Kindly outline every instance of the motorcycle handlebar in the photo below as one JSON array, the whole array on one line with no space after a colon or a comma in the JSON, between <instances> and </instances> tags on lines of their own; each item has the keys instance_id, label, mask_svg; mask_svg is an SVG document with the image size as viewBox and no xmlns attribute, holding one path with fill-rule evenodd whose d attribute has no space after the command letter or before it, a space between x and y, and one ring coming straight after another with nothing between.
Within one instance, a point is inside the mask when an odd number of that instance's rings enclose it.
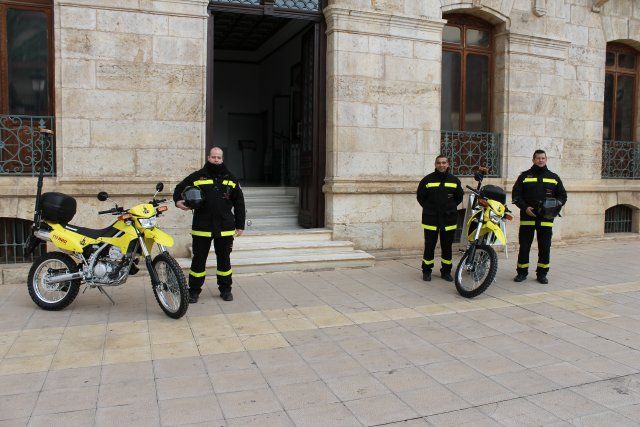
<instances>
[{"instance_id":1,"label":"motorcycle handlebar","mask_svg":"<svg viewBox=\"0 0 640 427\"><path fill-rule=\"evenodd\" d=\"M123 212L123 208L119 207L117 208L112 208L107 210L101 211L98 212L99 215L106 214L117 214Z\"/></svg>"},{"instance_id":2,"label":"motorcycle handlebar","mask_svg":"<svg viewBox=\"0 0 640 427\"><path fill-rule=\"evenodd\" d=\"M465 187L467 188L477 195L479 195L479 192L475 190L475 189L468 185Z\"/></svg>"}]
</instances>

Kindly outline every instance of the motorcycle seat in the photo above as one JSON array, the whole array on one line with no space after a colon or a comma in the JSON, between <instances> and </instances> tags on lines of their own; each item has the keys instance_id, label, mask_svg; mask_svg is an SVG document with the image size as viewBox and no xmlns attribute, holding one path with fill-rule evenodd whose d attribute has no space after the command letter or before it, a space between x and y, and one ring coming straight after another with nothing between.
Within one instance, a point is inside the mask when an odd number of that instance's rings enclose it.
<instances>
[{"instance_id":1,"label":"motorcycle seat","mask_svg":"<svg viewBox=\"0 0 640 427\"><path fill-rule=\"evenodd\" d=\"M64 228L77 233L91 238L96 239L100 237L112 237L119 231L111 225L103 229L94 229L82 227L70 224L65 224Z\"/></svg>"}]
</instances>

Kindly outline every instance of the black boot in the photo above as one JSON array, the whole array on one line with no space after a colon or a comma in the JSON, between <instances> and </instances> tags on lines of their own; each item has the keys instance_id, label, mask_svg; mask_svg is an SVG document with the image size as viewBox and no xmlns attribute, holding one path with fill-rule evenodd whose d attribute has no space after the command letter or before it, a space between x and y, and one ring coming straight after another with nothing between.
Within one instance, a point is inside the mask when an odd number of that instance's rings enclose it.
<instances>
[{"instance_id":1,"label":"black boot","mask_svg":"<svg viewBox=\"0 0 640 427\"><path fill-rule=\"evenodd\" d=\"M454 279L453 278L450 273L451 272L441 272L441 278L446 281L449 282L453 282Z\"/></svg>"},{"instance_id":2,"label":"black boot","mask_svg":"<svg viewBox=\"0 0 640 427\"><path fill-rule=\"evenodd\" d=\"M549 282L546 276L546 274L542 275L541 273L541 275L537 275L537 281L542 284L548 284Z\"/></svg>"},{"instance_id":3,"label":"black boot","mask_svg":"<svg viewBox=\"0 0 640 427\"><path fill-rule=\"evenodd\" d=\"M199 298L199 294L197 293L190 293L189 296L189 302L190 304L194 304L198 302Z\"/></svg>"},{"instance_id":4,"label":"black boot","mask_svg":"<svg viewBox=\"0 0 640 427\"><path fill-rule=\"evenodd\" d=\"M521 273L517 273L517 276L513 279L515 283L516 282L522 282L526 280L527 276L526 274Z\"/></svg>"},{"instance_id":5,"label":"black boot","mask_svg":"<svg viewBox=\"0 0 640 427\"><path fill-rule=\"evenodd\" d=\"M431 272L423 272L422 277L423 281L431 281Z\"/></svg>"},{"instance_id":6,"label":"black boot","mask_svg":"<svg viewBox=\"0 0 640 427\"><path fill-rule=\"evenodd\" d=\"M224 290L220 292L220 294L221 298L225 301L233 301L233 296L231 292L231 290Z\"/></svg>"}]
</instances>

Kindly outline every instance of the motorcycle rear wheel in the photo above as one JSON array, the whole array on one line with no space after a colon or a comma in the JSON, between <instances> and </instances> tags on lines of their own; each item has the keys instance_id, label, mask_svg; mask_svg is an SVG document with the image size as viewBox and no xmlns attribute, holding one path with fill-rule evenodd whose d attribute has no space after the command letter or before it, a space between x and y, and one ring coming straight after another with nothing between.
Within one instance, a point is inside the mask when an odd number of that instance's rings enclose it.
<instances>
[{"instance_id":1,"label":"motorcycle rear wheel","mask_svg":"<svg viewBox=\"0 0 640 427\"><path fill-rule=\"evenodd\" d=\"M498 264L497 254L491 246L484 244L478 244L475 249L475 254L473 264L469 260L469 250L466 251L459 263L455 275L455 283L458 293L465 298L472 298L477 296L484 292L491 284L495 278L497 272Z\"/></svg>"},{"instance_id":2,"label":"motorcycle rear wheel","mask_svg":"<svg viewBox=\"0 0 640 427\"><path fill-rule=\"evenodd\" d=\"M181 318L187 311L189 303L189 297L188 288L185 277L178 263L172 256L165 252L156 256L152 263L161 283L153 289L157 301L161 308L167 316L176 319Z\"/></svg>"},{"instance_id":3,"label":"motorcycle rear wheel","mask_svg":"<svg viewBox=\"0 0 640 427\"><path fill-rule=\"evenodd\" d=\"M77 279L53 284L46 284L44 278L77 271L78 267L74 260L69 255L59 252L51 252L43 255L34 261L29 272L27 285L29 294L34 303L43 309L50 311L55 311L62 310L74 301L78 294L80 288L81 280Z\"/></svg>"}]
</instances>

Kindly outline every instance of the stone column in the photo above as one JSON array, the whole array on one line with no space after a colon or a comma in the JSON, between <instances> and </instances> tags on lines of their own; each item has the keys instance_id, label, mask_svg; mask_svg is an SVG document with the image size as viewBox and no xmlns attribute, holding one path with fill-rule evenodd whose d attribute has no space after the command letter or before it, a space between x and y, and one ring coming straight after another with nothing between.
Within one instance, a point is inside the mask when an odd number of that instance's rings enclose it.
<instances>
[{"instance_id":1,"label":"stone column","mask_svg":"<svg viewBox=\"0 0 640 427\"><path fill-rule=\"evenodd\" d=\"M433 168L434 157L439 151L440 123L441 37L444 20L419 15L422 9L418 3L410 1L377 1L378 10L366 7L365 2L335 1L324 10L327 26L327 173L324 189L326 200L326 225L333 229L335 238L353 240L358 247L371 250L416 248L421 245L420 208L415 199L415 192L420 179Z\"/></svg>"}]
</instances>

